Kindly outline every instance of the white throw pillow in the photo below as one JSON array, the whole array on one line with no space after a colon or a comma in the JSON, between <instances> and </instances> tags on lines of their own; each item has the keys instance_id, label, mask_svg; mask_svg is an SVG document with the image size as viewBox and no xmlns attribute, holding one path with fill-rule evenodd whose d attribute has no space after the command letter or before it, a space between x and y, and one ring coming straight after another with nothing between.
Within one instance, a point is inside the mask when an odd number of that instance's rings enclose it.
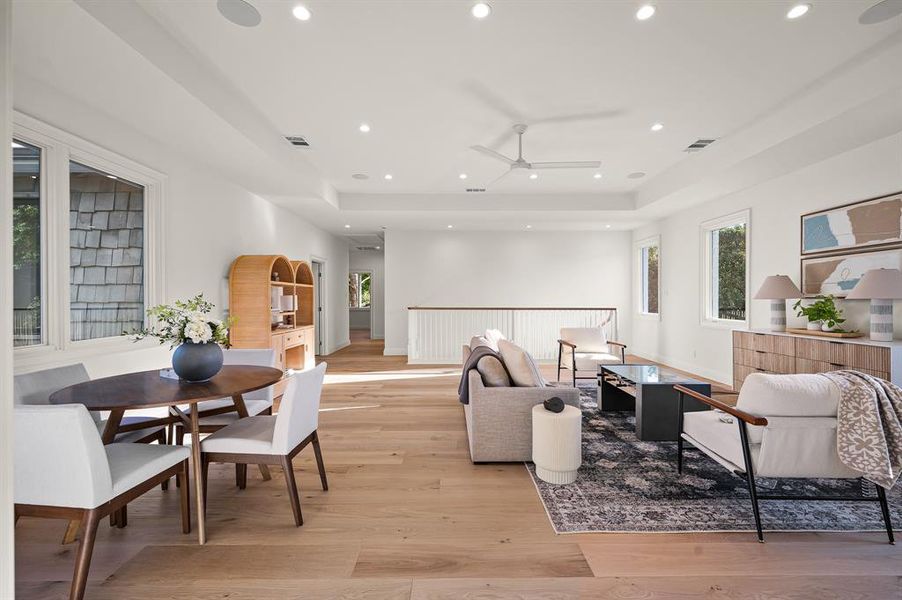
<instances>
[{"instance_id":1,"label":"white throw pillow","mask_svg":"<svg viewBox=\"0 0 902 600\"><path fill-rule=\"evenodd\" d=\"M475 350L478 346L485 346L491 348L491 344L489 342L485 337L481 336L475 336L470 339L469 346L471 351ZM497 351L497 348L493 349L493 350Z\"/></svg>"},{"instance_id":2,"label":"white throw pillow","mask_svg":"<svg viewBox=\"0 0 902 600\"><path fill-rule=\"evenodd\" d=\"M506 340L506 338L500 330L494 329L487 329L484 335L484 337L487 341L490 348L495 351L499 351L499 342L502 340Z\"/></svg>"},{"instance_id":3,"label":"white throw pillow","mask_svg":"<svg viewBox=\"0 0 902 600\"><path fill-rule=\"evenodd\" d=\"M502 357L515 386L522 387L545 387L546 383L544 379L539 372L538 368L531 356L524 350L518 346L504 339L499 341L499 350Z\"/></svg>"}]
</instances>

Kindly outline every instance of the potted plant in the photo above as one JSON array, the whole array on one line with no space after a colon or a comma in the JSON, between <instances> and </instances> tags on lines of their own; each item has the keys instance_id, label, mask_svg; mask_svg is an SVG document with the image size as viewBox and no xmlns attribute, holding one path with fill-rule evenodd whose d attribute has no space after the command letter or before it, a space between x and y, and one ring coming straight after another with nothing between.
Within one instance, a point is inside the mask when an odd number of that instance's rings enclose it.
<instances>
[{"instance_id":1,"label":"potted plant","mask_svg":"<svg viewBox=\"0 0 902 600\"><path fill-rule=\"evenodd\" d=\"M179 300L170 305L159 305L146 310L153 323L150 327L140 330L124 333L133 337L136 341L149 337L157 338L161 344L168 342L175 351L172 358L172 368L180 378L190 382L207 381L219 372L223 364L223 353L220 345L228 345L228 330L232 320L221 321L207 316L213 311L214 305L204 299L203 294L199 294L187 301Z\"/></svg>"},{"instance_id":2,"label":"potted plant","mask_svg":"<svg viewBox=\"0 0 902 600\"><path fill-rule=\"evenodd\" d=\"M793 306L796 311L797 316L804 316L809 320L807 328L811 330L835 331L842 330L837 326L846 321L842 316L842 311L838 309L835 303L835 297L831 295L825 296L818 296L813 303L807 306L802 306L802 299L798 300Z\"/></svg>"}]
</instances>

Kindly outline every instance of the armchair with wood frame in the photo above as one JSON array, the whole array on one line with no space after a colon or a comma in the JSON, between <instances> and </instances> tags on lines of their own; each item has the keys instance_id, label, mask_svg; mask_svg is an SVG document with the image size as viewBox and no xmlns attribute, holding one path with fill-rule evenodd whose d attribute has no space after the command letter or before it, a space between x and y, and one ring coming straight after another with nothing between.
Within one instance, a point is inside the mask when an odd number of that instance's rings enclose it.
<instances>
[{"instance_id":1,"label":"armchair with wood frame","mask_svg":"<svg viewBox=\"0 0 902 600\"><path fill-rule=\"evenodd\" d=\"M596 379L598 366L605 364L624 364L627 345L620 342L607 340L603 327L586 327L584 328L562 328L560 332L557 374L557 380L560 381L561 369L569 369L572 373L572 383L575 388L577 379ZM591 371L591 375L578 376L578 371Z\"/></svg>"},{"instance_id":2,"label":"armchair with wood frame","mask_svg":"<svg viewBox=\"0 0 902 600\"><path fill-rule=\"evenodd\" d=\"M759 505L759 500L852 501L871 501L879 503L889 543L894 544L893 530L885 490L877 484L874 496L859 494L820 496L759 493L755 477L790 479L860 479L862 474L847 467L840 459L837 449L837 411L840 393L838 387L826 378L809 374L778 375L754 373L744 380L736 405L732 406L679 385L673 387L679 394L677 461L678 473L682 473L686 442L735 474L746 479L759 543L764 541ZM711 411L683 412L683 402L686 395L716 409Z\"/></svg>"}]
</instances>

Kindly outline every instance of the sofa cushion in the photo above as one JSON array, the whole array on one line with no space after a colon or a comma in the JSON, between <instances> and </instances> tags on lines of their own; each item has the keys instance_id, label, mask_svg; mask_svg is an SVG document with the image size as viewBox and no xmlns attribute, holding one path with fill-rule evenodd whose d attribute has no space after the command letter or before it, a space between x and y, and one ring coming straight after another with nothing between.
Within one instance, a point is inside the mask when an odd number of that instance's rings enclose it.
<instances>
[{"instance_id":1,"label":"sofa cushion","mask_svg":"<svg viewBox=\"0 0 902 600\"><path fill-rule=\"evenodd\" d=\"M500 330L494 329L487 329L483 337L487 340L489 347L497 352L499 349L499 342L502 340L506 340L506 338Z\"/></svg>"},{"instance_id":2,"label":"sofa cushion","mask_svg":"<svg viewBox=\"0 0 902 600\"><path fill-rule=\"evenodd\" d=\"M475 336L471 338L469 343L469 347L471 351L480 346L485 346L491 348L491 345L487 339L483 336ZM497 347L493 350L497 351Z\"/></svg>"},{"instance_id":3,"label":"sofa cushion","mask_svg":"<svg viewBox=\"0 0 902 600\"><path fill-rule=\"evenodd\" d=\"M815 374L798 374L782 375L753 373L744 380L737 403L737 407L752 414L764 416L795 416L818 417L836 417L840 393L837 386L826 377Z\"/></svg>"},{"instance_id":4,"label":"sofa cushion","mask_svg":"<svg viewBox=\"0 0 902 600\"><path fill-rule=\"evenodd\" d=\"M503 339L499 341L499 350L512 380L517 387L544 387L545 383L544 379L540 374L537 366L531 356L519 346Z\"/></svg>"},{"instance_id":5,"label":"sofa cushion","mask_svg":"<svg viewBox=\"0 0 902 600\"><path fill-rule=\"evenodd\" d=\"M683 432L706 449L735 466L744 469L744 460L738 426L732 417L718 411L697 411L684 413ZM761 448L760 443L755 443L750 434L750 447L753 465L755 465ZM755 435L756 439L760 439L760 435Z\"/></svg>"},{"instance_id":6,"label":"sofa cushion","mask_svg":"<svg viewBox=\"0 0 902 600\"><path fill-rule=\"evenodd\" d=\"M486 387L510 387L512 384L504 365L498 359L493 356L483 356L477 363L477 370L482 377L483 383Z\"/></svg>"}]
</instances>

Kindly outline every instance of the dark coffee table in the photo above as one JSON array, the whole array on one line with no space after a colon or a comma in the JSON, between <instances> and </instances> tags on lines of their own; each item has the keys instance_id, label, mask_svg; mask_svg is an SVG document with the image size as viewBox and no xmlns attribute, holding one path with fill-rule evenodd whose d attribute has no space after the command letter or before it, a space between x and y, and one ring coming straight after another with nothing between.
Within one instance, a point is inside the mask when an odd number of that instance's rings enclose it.
<instances>
[{"instance_id":1,"label":"dark coffee table","mask_svg":"<svg viewBox=\"0 0 902 600\"><path fill-rule=\"evenodd\" d=\"M617 364L613 365L598 365L598 403L600 411L636 411L636 434L641 441L675 441L678 437L679 394L672 387L678 384L708 396L711 392L710 384L695 380L669 368L647 364ZM708 410L709 406L687 396L684 400L684 412Z\"/></svg>"}]
</instances>

